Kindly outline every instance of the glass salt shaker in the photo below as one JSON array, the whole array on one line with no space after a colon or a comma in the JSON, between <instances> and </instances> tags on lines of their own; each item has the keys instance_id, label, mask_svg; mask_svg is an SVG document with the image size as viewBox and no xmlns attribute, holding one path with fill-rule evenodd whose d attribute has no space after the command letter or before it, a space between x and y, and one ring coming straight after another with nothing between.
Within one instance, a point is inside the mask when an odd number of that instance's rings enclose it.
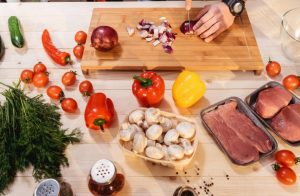
<instances>
[{"instance_id":1,"label":"glass salt shaker","mask_svg":"<svg viewBox=\"0 0 300 196\"><path fill-rule=\"evenodd\" d=\"M34 196L58 196L60 191L60 186L58 182L54 179L46 179L42 181L41 181L38 185L36 189L35 188Z\"/></svg>"},{"instance_id":2,"label":"glass salt shaker","mask_svg":"<svg viewBox=\"0 0 300 196\"><path fill-rule=\"evenodd\" d=\"M116 168L116 167L112 161L105 159L101 159L95 163L91 169L88 181L88 186L91 193L96 196L108 196L113 195L120 191L123 187L125 183L125 178L123 174L118 172Z\"/></svg>"}]
</instances>

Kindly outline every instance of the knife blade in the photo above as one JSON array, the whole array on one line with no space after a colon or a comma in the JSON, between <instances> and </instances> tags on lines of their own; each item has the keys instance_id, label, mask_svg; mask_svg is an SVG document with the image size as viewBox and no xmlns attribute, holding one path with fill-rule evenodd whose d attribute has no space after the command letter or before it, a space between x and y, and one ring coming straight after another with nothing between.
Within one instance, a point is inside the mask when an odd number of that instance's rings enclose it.
<instances>
[{"instance_id":1,"label":"knife blade","mask_svg":"<svg viewBox=\"0 0 300 196\"><path fill-rule=\"evenodd\" d=\"M190 26L190 10L192 6L192 0L185 0L185 8L187 11L188 18L189 32L191 31Z\"/></svg>"}]
</instances>

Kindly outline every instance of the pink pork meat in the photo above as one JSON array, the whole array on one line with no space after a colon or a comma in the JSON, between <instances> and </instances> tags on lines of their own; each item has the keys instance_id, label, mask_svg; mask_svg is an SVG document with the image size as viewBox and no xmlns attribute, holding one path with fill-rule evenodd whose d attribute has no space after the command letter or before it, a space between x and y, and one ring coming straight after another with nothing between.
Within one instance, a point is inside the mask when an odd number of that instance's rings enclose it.
<instances>
[{"instance_id":1,"label":"pink pork meat","mask_svg":"<svg viewBox=\"0 0 300 196\"><path fill-rule=\"evenodd\" d=\"M218 110L216 110L222 118L226 123L226 124L231 130L235 132L239 138L255 147L258 151L262 153L266 153L272 150L272 144L270 140L267 136L261 129L254 125L252 121L244 114L240 112L236 109L237 107L237 102L233 101L218 107Z\"/></svg>"},{"instance_id":2,"label":"pink pork meat","mask_svg":"<svg viewBox=\"0 0 300 196\"><path fill-rule=\"evenodd\" d=\"M272 120L271 125L278 133L281 136L285 139L291 142L295 142L300 141L300 104L291 104L282 109Z\"/></svg>"},{"instance_id":3,"label":"pink pork meat","mask_svg":"<svg viewBox=\"0 0 300 196\"><path fill-rule=\"evenodd\" d=\"M260 92L258 96L255 108L255 111L263 118L268 119L274 117L274 115L278 113L282 108L288 105L292 98L292 96L290 92L278 86L275 87L269 88L268 88Z\"/></svg>"},{"instance_id":4,"label":"pink pork meat","mask_svg":"<svg viewBox=\"0 0 300 196\"><path fill-rule=\"evenodd\" d=\"M227 122L222 118L223 113L222 115L217 109L215 110L210 112L204 115L203 119L218 139L231 158L237 163L241 164L245 164L259 159L259 153L257 149L251 144L241 139L232 128L228 126Z\"/></svg>"}]
</instances>

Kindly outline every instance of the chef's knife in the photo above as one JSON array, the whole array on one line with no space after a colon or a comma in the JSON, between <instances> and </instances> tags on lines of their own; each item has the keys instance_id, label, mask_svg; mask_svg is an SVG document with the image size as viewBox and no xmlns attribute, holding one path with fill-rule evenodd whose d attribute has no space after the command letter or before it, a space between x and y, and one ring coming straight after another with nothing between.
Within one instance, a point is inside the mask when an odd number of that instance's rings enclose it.
<instances>
[{"instance_id":1,"label":"chef's knife","mask_svg":"<svg viewBox=\"0 0 300 196\"><path fill-rule=\"evenodd\" d=\"M189 27L189 32L191 30L190 27L190 16L189 12L192 6L192 0L185 0L185 7L188 13L188 17Z\"/></svg>"}]
</instances>

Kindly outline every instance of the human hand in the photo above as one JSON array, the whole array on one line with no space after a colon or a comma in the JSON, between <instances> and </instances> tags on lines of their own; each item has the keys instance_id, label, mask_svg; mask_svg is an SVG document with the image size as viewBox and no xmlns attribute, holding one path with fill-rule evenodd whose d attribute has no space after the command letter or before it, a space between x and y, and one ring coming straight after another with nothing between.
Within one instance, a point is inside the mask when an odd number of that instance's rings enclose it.
<instances>
[{"instance_id":1,"label":"human hand","mask_svg":"<svg viewBox=\"0 0 300 196\"><path fill-rule=\"evenodd\" d=\"M225 3L221 2L218 3L204 6L198 14L195 20L199 20L198 21L194 26L193 28L196 34L202 38L205 42L209 42L211 41L224 31L228 29L233 23L234 19L234 17L231 13L228 7Z\"/></svg>"}]
</instances>

